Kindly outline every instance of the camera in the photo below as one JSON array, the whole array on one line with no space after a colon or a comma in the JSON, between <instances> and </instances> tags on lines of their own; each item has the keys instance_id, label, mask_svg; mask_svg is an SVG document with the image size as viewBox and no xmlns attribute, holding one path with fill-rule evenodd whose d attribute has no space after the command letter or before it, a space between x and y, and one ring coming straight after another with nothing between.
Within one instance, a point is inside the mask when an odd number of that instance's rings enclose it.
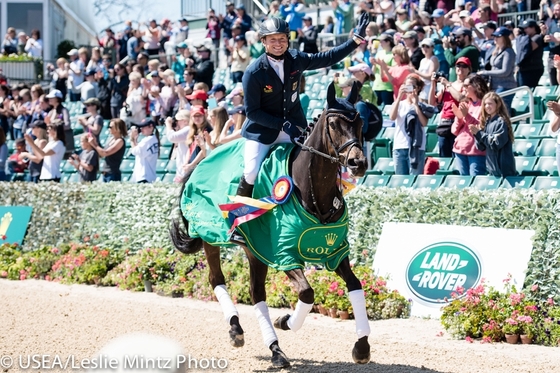
<instances>
[{"instance_id":1,"label":"camera","mask_svg":"<svg viewBox=\"0 0 560 373\"><path fill-rule=\"evenodd\" d=\"M437 81L438 80L441 78L446 78L446 74L445 73L440 71L436 71L434 74Z\"/></svg>"},{"instance_id":2,"label":"camera","mask_svg":"<svg viewBox=\"0 0 560 373\"><path fill-rule=\"evenodd\" d=\"M172 127L175 131L176 130L178 123L177 119L174 117L172 117Z\"/></svg>"},{"instance_id":3,"label":"camera","mask_svg":"<svg viewBox=\"0 0 560 373\"><path fill-rule=\"evenodd\" d=\"M457 45L457 41L455 35L452 34L448 36L449 40L449 43L452 45Z\"/></svg>"}]
</instances>

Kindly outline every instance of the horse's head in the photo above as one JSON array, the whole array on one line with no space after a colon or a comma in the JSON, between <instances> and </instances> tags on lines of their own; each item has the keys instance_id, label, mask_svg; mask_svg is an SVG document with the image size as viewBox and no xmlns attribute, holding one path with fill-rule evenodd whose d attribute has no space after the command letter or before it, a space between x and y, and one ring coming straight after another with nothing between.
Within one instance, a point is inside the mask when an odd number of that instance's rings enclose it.
<instances>
[{"instance_id":1,"label":"horse's head","mask_svg":"<svg viewBox=\"0 0 560 373\"><path fill-rule=\"evenodd\" d=\"M327 97L327 111L324 113L327 127L326 132L335 153L339 160L350 172L354 176L360 177L364 175L367 168L367 160L363 150L362 121L354 105L358 99L359 87L358 83L354 83L348 96L344 99L336 99L334 83L331 83L328 88Z\"/></svg>"}]
</instances>

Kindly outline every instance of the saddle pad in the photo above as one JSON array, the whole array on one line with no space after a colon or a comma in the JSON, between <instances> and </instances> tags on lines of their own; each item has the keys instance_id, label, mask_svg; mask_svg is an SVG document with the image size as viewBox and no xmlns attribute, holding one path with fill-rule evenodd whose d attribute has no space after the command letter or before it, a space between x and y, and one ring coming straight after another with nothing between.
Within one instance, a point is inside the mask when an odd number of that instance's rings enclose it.
<instances>
[{"instance_id":1,"label":"saddle pad","mask_svg":"<svg viewBox=\"0 0 560 373\"><path fill-rule=\"evenodd\" d=\"M258 218L241 225L236 229L245 237L248 247L257 258L270 267L283 271L296 268L304 268L305 262L323 264L327 269L334 270L349 253L349 246L346 239L348 230L348 218L346 209L339 222L323 225L313 216L304 210L293 193L287 202L274 208ZM181 202L181 211L189 223L189 236L198 237L211 244L218 246L236 246L228 241L229 222L223 217L218 205L230 202L227 195L235 195L239 181L243 172L243 156L245 140L241 139L219 147L198 165L185 186ZM253 198L261 198L271 195L272 187L277 178L288 174L289 158L294 146L293 144L280 144L273 147L262 165L254 187Z\"/></svg>"}]
</instances>

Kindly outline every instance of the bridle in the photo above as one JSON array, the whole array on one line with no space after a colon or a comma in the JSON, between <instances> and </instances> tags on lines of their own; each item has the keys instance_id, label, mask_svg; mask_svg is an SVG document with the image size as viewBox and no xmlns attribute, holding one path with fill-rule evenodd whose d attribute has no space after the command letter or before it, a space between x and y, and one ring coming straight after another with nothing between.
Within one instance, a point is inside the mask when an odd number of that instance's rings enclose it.
<instances>
[{"instance_id":1,"label":"bridle","mask_svg":"<svg viewBox=\"0 0 560 373\"><path fill-rule=\"evenodd\" d=\"M331 117L338 117L349 123L353 123L357 121L359 117L358 111L354 113L348 110L332 109L328 109L320 115L321 116L317 122L321 121L321 117L324 117L325 125L325 133L330 142L330 146L334 151L335 155L324 153L312 147L306 146L304 140L304 144L295 139L291 139L292 143L300 147L304 150L328 159L333 163L337 163L342 167L348 167L348 158L351 149L355 146L362 146L361 141L355 137L350 139L338 147L336 147L331 135L331 131L329 130L328 119ZM349 148L342 163L340 159L341 153L347 148ZM353 115L353 117L349 117L348 115Z\"/></svg>"},{"instance_id":2,"label":"bridle","mask_svg":"<svg viewBox=\"0 0 560 373\"><path fill-rule=\"evenodd\" d=\"M348 167L348 157L353 146L359 146L361 149L362 143L358 138L353 137L338 147L336 147L331 135L328 122L328 117L338 117L349 123L353 123L357 121L360 113L347 110L332 109L328 109L321 114L316 124L323 118L325 122L325 130L326 136L329 140L330 146L334 151L335 155L324 153L312 147L306 146L305 141L302 143L295 139L291 139L292 143L298 146L303 150L320 156L338 164L338 178L341 179L341 167ZM310 169L308 174L310 185L310 189L312 200L316 213L310 212L323 224L329 224L333 218L344 206L342 195L342 183L339 184L338 192L339 196L336 196L330 209L326 214L321 214L315 194L313 182ZM348 148L343 162L340 161L341 152ZM347 116L352 114L353 117ZM306 141L309 137L307 135Z\"/></svg>"}]
</instances>

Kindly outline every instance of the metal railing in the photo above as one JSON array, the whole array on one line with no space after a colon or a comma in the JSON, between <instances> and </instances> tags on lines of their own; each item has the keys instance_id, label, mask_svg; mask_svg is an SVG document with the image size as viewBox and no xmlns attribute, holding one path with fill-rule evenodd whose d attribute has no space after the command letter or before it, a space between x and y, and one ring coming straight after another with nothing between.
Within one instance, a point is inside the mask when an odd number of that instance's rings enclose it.
<instances>
[{"instance_id":1,"label":"metal railing","mask_svg":"<svg viewBox=\"0 0 560 373\"><path fill-rule=\"evenodd\" d=\"M502 26L505 22L509 21L513 21L513 23L517 26L526 19L531 18L535 20L539 20L538 14L539 10L530 10L532 11L519 12L507 13L498 15L498 26Z\"/></svg>"},{"instance_id":2,"label":"metal railing","mask_svg":"<svg viewBox=\"0 0 560 373\"><path fill-rule=\"evenodd\" d=\"M511 117L511 123L518 122L522 120L528 119L530 124L532 124L534 117L535 112L534 105L534 98L532 90L527 86L522 86L516 88L498 93L500 97L508 96L513 94L514 96L518 92L525 91L529 93L529 112L518 115Z\"/></svg>"}]
</instances>

